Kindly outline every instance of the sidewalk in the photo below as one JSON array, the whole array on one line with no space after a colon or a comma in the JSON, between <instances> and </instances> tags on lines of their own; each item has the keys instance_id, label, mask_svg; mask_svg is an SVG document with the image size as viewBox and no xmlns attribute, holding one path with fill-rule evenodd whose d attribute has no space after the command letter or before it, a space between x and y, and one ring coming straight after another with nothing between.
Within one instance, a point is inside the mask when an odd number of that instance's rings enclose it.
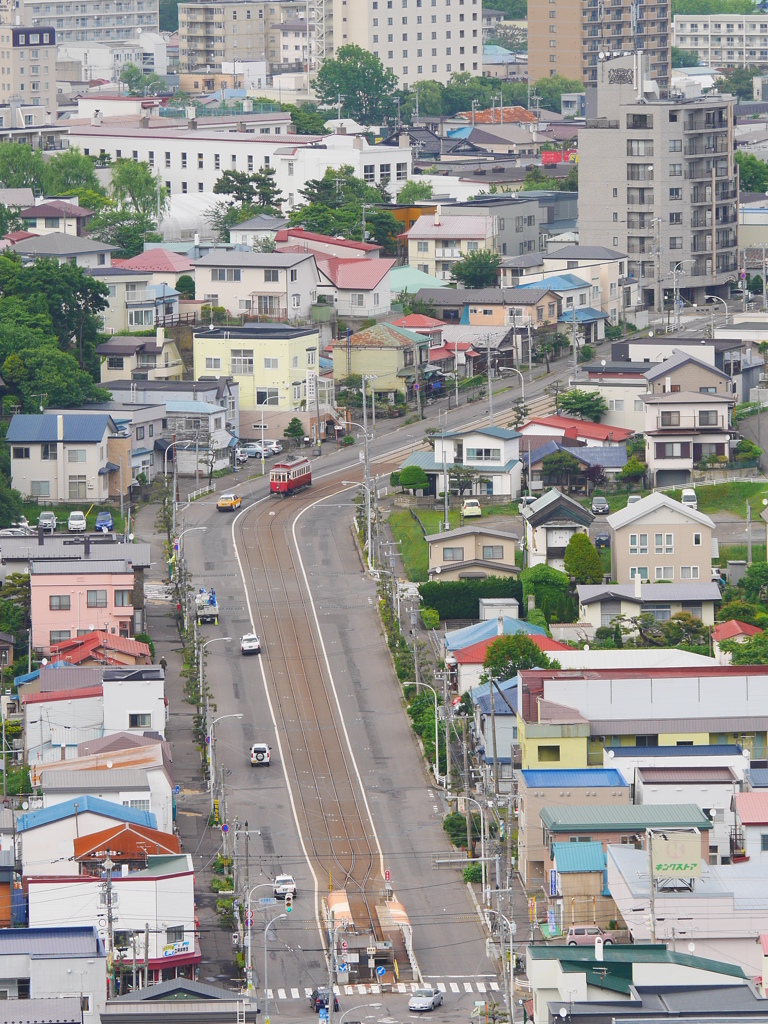
<instances>
[{"instance_id":1,"label":"sidewalk","mask_svg":"<svg viewBox=\"0 0 768 1024\"><path fill-rule=\"evenodd\" d=\"M165 694L170 706L166 734L172 752L174 781L178 786L176 827L185 853L192 854L195 871L196 915L199 922L199 943L203 956L198 980L238 989L239 981L230 931L220 925L215 909L217 896L211 890L212 862L221 845L221 832L207 827L210 808L210 798L201 770L201 755L195 744L192 731L195 708L185 701L184 681L180 674L183 650L175 617L175 605L171 602L147 600L146 609L146 628L155 645L155 661L166 660ZM151 543L151 565L145 582L158 585L167 583L162 547L163 537L154 530L157 505L141 507L135 518L135 535L138 540Z\"/></svg>"}]
</instances>

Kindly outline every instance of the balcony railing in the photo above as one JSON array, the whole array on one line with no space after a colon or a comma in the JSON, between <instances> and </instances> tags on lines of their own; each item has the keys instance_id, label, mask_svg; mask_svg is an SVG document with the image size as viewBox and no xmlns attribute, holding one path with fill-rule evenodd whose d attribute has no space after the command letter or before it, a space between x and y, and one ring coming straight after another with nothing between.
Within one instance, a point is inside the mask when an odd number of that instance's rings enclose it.
<instances>
[{"instance_id":1,"label":"balcony railing","mask_svg":"<svg viewBox=\"0 0 768 1024\"><path fill-rule=\"evenodd\" d=\"M462 255L460 248L444 248L435 250L436 258L452 258L457 259L461 257Z\"/></svg>"},{"instance_id":2,"label":"balcony railing","mask_svg":"<svg viewBox=\"0 0 768 1024\"><path fill-rule=\"evenodd\" d=\"M726 416L718 415L715 422L703 424L700 422L698 414L693 413L689 414L680 413L675 423L663 422L663 414L658 414L654 425L649 429L664 432L684 431L707 432L728 430L728 421Z\"/></svg>"}]
</instances>

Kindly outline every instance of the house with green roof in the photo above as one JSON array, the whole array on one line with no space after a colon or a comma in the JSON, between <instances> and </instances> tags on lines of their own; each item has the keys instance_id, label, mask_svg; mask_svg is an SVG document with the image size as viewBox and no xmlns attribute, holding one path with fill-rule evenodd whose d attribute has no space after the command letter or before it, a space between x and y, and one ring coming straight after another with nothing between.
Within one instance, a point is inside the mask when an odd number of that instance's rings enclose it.
<instances>
[{"instance_id":1,"label":"house with green roof","mask_svg":"<svg viewBox=\"0 0 768 1024\"><path fill-rule=\"evenodd\" d=\"M352 375L362 375L376 377L373 385L377 394L384 396L389 395L393 401L395 392L399 392L409 398L413 396L413 387L416 382L417 368L424 363L429 370L429 338L416 332L387 323L379 323L355 333L348 338L337 339L332 343L334 380L341 380Z\"/></svg>"}]
</instances>

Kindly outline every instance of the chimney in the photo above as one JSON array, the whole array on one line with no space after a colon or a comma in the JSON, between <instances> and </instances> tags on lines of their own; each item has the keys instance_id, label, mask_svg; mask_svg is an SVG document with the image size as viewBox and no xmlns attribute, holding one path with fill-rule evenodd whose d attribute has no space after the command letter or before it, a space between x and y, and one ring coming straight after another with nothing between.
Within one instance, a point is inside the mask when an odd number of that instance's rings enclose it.
<instances>
[{"instance_id":1,"label":"chimney","mask_svg":"<svg viewBox=\"0 0 768 1024\"><path fill-rule=\"evenodd\" d=\"M438 204L435 211L434 222L435 226L440 226L441 206Z\"/></svg>"},{"instance_id":2,"label":"chimney","mask_svg":"<svg viewBox=\"0 0 768 1024\"><path fill-rule=\"evenodd\" d=\"M84 548L83 555L85 559L90 558L91 548L91 538L86 534L84 538Z\"/></svg>"},{"instance_id":3,"label":"chimney","mask_svg":"<svg viewBox=\"0 0 768 1024\"><path fill-rule=\"evenodd\" d=\"M503 614L499 614L497 618L497 636L504 636L504 619Z\"/></svg>"},{"instance_id":4,"label":"chimney","mask_svg":"<svg viewBox=\"0 0 768 1024\"><path fill-rule=\"evenodd\" d=\"M639 573L635 575L634 581L635 593L635 597L639 599L641 598L641 593L642 581Z\"/></svg>"},{"instance_id":5,"label":"chimney","mask_svg":"<svg viewBox=\"0 0 768 1024\"><path fill-rule=\"evenodd\" d=\"M44 531L42 525L38 523L38 545L43 547L44 543Z\"/></svg>"},{"instance_id":6,"label":"chimney","mask_svg":"<svg viewBox=\"0 0 768 1024\"><path fill-rule=\"evenodd\" d=\"M143 129L148 129L150 125L149 124L149 117L146 115L142 115L140 119L139 127Z\"/></svg>"},{"instance_id":7,"label":"chimney","mask_svg":"<svg viewBox=\"0 0 768 1024\"><path fill-rule=\"evenodd\" d=\"M165 338L165 327L158 327L156 334L156 343L158 348L162 348L164 346Z\"/></svg>"},{"instance_id":8,"label":"chimney","mask_svg":"<svg viewBox=\"0 0 768 1024\"><path fill-rule=\"evenodd\" d=\"M57 441L63 442L64 438L64 433L63 414L57 414Z\"/></svg>"}]
</instances>

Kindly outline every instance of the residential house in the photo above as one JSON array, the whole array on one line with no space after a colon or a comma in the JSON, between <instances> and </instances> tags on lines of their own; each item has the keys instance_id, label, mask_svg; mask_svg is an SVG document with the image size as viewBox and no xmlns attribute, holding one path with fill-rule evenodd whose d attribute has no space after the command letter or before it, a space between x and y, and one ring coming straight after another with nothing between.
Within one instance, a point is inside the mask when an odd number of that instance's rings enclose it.
<instances>
[{"instance_id":1,"label":"residential house","mask_svg":"<svg viewBox=\"0 0 768 1024\"><path fill-rule=\"evenodd\" d=\"M517 287L524 289L533 289L538 293L543 289L554 292L560 299L562 311L558 319L569 331L578 330L581 344L595 345L604 338L604 322L610 316L600 309L600 291L599 284L592 285L576 274L563 273L558 275L543 277L540 282L522 283Z\"/></svg>"},{"instance_id":2,"label":"residential house","mask_svg":"<svg viewBox=\"0 0 768 1024\"><path fill-rule=\"evenodd\" d=\"M589 493L589 471L600 469L608 481L617 479L627 461L626 445L600 447L572 446L553 439L542 443L542 438L534 436L536 447L531 444L530 436L521 438L521 458L529 492L541 491L545 488L560 485L562 473L553 473L547 469L544 460L549 456L561 451L566 452L576 460L577 468L567 476L568 488Z\"/></svg>"},{"instance_id":3,"label":"residential house","mask_svg":"<svg viewBox=\"0 0 768 1024\"><path fill-rule=\"evenodd\" d=\"M717 583L700 581L662 582L642 583L643 577L635 572L633 582L620 584L579 585L577 589L580 611L578 620L591 623L595 628L612 625L618 617L632 618L641 614L652 614L656 621L663 622L681 612L687 612L707 625L714 625L715 612L721 600L721 592Z\"/></svg>"},{"instance_id":4,"label":"residential house","mask_svg":"<svg viewBox=\"0 0 768 1024\"><path fill-rule=\"evenodd\" d=\"M122 637L129 637L132 633L134 570L130 559L123 552L123 557L115 557L110 560L38 560L32 557L29 567L31 594L32 646L47 656L56 645L84 633L92 632L96 625L102 626Z\"/></svg>"},{"instance_id":5,"label":"residential house","mask_svg":"<svg viewBox=\"0 0 768 1024\"><path fill-rule=\"evenodd\" d=\"M333 355L334 379L338 380L351 375L369 375L374 377L373 386L377 394L389 394L393 401L396 391L411 397L417 376L417 367L428 362L429 339L412 331L394 326L389 323L380 323L354 333L349 339L337 339L332 343Z\"/></svg>"},{"instance_id":6,"label":"residential house","mask_svg":"<svg viewBox=\"0 0 768 1024\"><path fill-rule=\"evenodd\" d=\"M624 428L634 433L642 433L645 422L645 405L642 397L650 390L644 373L658 364L618 362L602 359L598 362L583 364L580 371L587 373L588 382L578 384L578 390L587 391L599 394L603 399L608 410L601 415L600 426Z\"/></svg>"},{"instance_id":7,"label":"residential house","mask_svg":"<svg viewBox=\"0 0 768 1024\"><path fill-rule=\"evenodd\" d=\"M681 952L681 944L670 935L668 944L610 944L601 948L537 943L526 947L526 969L531 988L529 1019L538 1024L545 1024L562 1018L562 1010L573 1024L606 1024L629 1015L643 1019L710 1022L722 1021L724 1006L737 1017L746 1018L762 1012L761 1002L748 974L733 962L707 958L696 938L695 953Z\"/></svg>"},{"instance_id":8,"label":"residential house","mask_svg":"<svg viewBox=\"0 0 768 1024\"><path fill-rule=\"evenodd\" d=\"M611 357L612 361L647 362L649 366L663 361L677 351L683 351L726 373L734 381L737 401L745 400L744 395L748 396L750 387L755 387L764 365L763 359L751 342L745 342L742 337L745 332L741 325L722 329L728 333L720 337L721 328L715 328L715 338L704 336L670 338L656 337L630 338L613 342L611 346ZM712 306L712 315L716 312Z\"/></svg>"},{"instance_id":9,"label":"residential house","mask_svg":"<svg viewBox=\"0 0 768 1024\"><path fill-rule=\"evenodd\" d=\"M177 855L182 852L180 838L176 835L168 832L128 823L117 823L101 831L75 839L74 846L74 859L78 863L81 875L103 876L103 854L105 849L109 849L111 859L121 870L124 863L133 870L146 866L150 852L156 855Z\"/></svg>"},{"instance_id":10,"label":"residential house","mask_svg":"<svg viewBox=\"0 0 768 1024\"><path fill-rule=\"evenodd\" d=\"M596 842L569 842L553 842L551 850L552 867L545 890L550 898L548 906L554 910L554 926L540 924L542 934L546 935L545 928L553 938L565 934L570 926L576 924L595 924L607 929L616 919L616 908L605 883L606 856L601 844Z\"/></svg>"},{"instance_id":11,"label":"residential house","mask_svg":"<svg viewBox=\"0 0 768 1024\"><path fill-rule=\"evenodd\" d=\"M720 664L732 664L732 655L728 652L721 650L720 645L722 641L727 640L739 643L744 643L764 631L759 627L733 619L717 623L712 630L713 654Z\"/></svg>"},{"instance_id":12,"label":"residential house","mask_svg":"<svg viewBox=\"0 0 768 1024\"><path fill-rule=\"evenodd\" d=\"M162 471L162 453L155 453L155 439L163 438L163 431L167 429L167 413L165 404L147 404L136 402L119 401L95 403L80 411L84 414L107 412L113 417L119 435L131 438L130 460L133 480L143 473L149 483L155 478L157 468ZM126 348L135 346L138 350L144 341L138 338L125 338ZM103 360L101 371L103 375L105 364L119 359L127 361L130 357L112 355ZM155 372L148 367L133 371L135 379L142 379L141 375ZM164 349L173 348L176 344L165 342ZM122 392L117 395L122 399ZM97 351L103 346L97 346Z\"/></svg>"},{"instance_id":13,"label":"residential house","mask_svg":"<svg viewBox=\"0 0 768 1024\"><path fill-rule=\"evenodd\" d=\"M421 288L416 295L418 300L433 304L438 317L449 323L459 323L481 327L498 327L517 328L527 335L528 329L537 330L544 328L554 331L561 312L560 300L556 293L544 287L532 288L494 288L472 289L458 287L454 289Z\"/></svg>"},{"instance_id":14,"label":"residential house","mask_svg":"<svg viewBox=\"0 0 768 1024\"><path fill-rule=\"evenodd\" d=\"M240 384L234 378L206 369L204 359L201 379L177 381L134 381L127 379L110 381L109 390L121 408L134 403L154 405L171 401L199 401L217 405L225 412L225 428L238 432L240 419ZM159 445L155 439L155 449ZM223 337L223 332L218 337Z\"/></svg>"},{"instance_id":15,"label":"residential house","mask_svg":"<svg viewBox=\"0 0 768 1024\"><path fill-rule=\"evenodd\" d=\"M543 628L507 614L484 620L468 626L446 632L443 640L446 651L450 654L487 640L489 641L501 635L512 635L520 633L530 636L546 636L546 632Z\"/></svg>"},{"instance_id":16,"label":"residential house","mask_svg":"<svg viewBox=\"0 0 768 1024\"><path fill-rule=\"evenodd\" d=\"M320 277L317 290L319 300L324 296L334 304L337 315L359 319L378 318L389 314L391 307L391 295L388 271L396 264L396 259L347 259L335 257L322 257L317 254L316 259Z\"/></svg>"},{"instance_id":17,"label":"residential house","mask_svg":"<svg viewBox=\"0 0 768 1024\"><path fill-rule=\"evenodd\" d=\"M275 237L276 251L281 252L288 246L293 253L298 245L306 254L315 254L319 257L348 259L363 258L378 258L383 250L380 245L312 232L300 227L286 227L277 230ZM242 230L245 225L240 223L234 230ZM235 241L231 234L231 241Z\"/></svg>"},{"instance_id":18,"label":"residential house","mask_svg":"<svg viewBox=\"0 0 768 1024\"><path fill-rule=\"evenodd\" d=\"M526 769L517 771L518 791L517 803L518 833L518 867L527 888L538 886L547 881L544 867L548 854L539 816L542 808L555 804L570 804L588 806L601 806L629 805L631 801L630 789L619 772L612 768L568 769L542 767L534 770Z\"/></svg>"},{"instance_id":19,"label":"residential house","mask_svg":"<svg viewBox=\"0 0 768 1024\"><path fill-rule=\"evenodd\" d=\"M408 263L420 271L445 281L452 281L452 269L455 262L472 252L483 250L494 250L496 245L497 225L496 217L481 214L465 216L459 215L443 215L439 206L434 215L422 215L407 233L408 253Z\"/></svg>"},{"instance_id":20,"label":"residential house","mask_svg":"<svg viewBox=\"0 0 768 1024\"><path fill-rule=\"evenodd\" d=\"M517 683L516 678L497 682L492 693L490 683L482 683L468 691L472 702L473 712L475 751L483 767L484 783L494 789L494 768L499 791L510 792L513 787L515 757L517 745ZM494 760L494 725L495 729L495 748L496 756Z\"/></svg>"},{"instance_id":21,"label":"residential house","mask_svg":"<svg viewBox=\"0 0 768 1024\"><path fill-rule=\"evenodd\" d=\"M611 531L611 576L618 584L628 584L638 577L643 581L710 581L713 559L717 554L717 543L714 537L715 524L709 517L659 492L655 492L608 516L606 521Z\"/></svg>"},{"instance_id":22,"label":"residential house","mask_svg":"<svg viewBox=\"0 0 768 1024\"><path fill-rule=\"evenodd\" d=\"M255 1000L243 1000L230 988L182 978L154 982L150 987L127 992L119 998L110 1000L102 1016L102 1024L130 1024L138 1016L150 1014L159 1024L168 1024L168 1018L172 1016L176 1024L214 1024L219 1020L227 1020L239 1013L242 1024L259 1024L260 1009Z\"/></svg>"},{"instance_id":23,"label":"residential house","mask_svg":"<svg viewBox=\"0 0 768 1024\"><path fill-rule=\"evenodd\" d=\"M85 415L71 412L51 414L17 414L12 417L6 437L11 449L11 466L12 486L26 498L41 499L47 502L104 502L113 491L119 493L119 464L112 460L113 451L124 464L124 488L130 483L130 442L117 444L117 430L113 418L106 413L99 415ZM113 488L111 478L114 474L118 477Z\"/></svg>"},{"instance_id":24,"label":"residential house","mask_svg":"<svg viewBox=\"0 0 768 1024\"><path fill-rule=\"evenodd\" d=\"M646 460L650 482L657 487L670 487L688 483L692 480L694 468L709 465L711 459L725 463L730 462L730 439L733 432L730 425L731 410L735 399L726 395L682 391L677 393L654 394L645 396L646 416L644 432L646 436Z\"/></svg>"},{"instance_id":25,"label":"residential house","mask_svg":"<svg viewBox=\"0 0 768 1024\"><path fill-rule=\"evenodd\" d=\"M662 886L655 880L652 898L649 883L649 857L647 851L624 844L610 846L607 851L608 886L635 946L653 941L675 943L677 947L695 945L696 958L707 957L721 969L744 971L751 977L758 975L763 965L763 946L759 938L764 933L765 911L765 896L768 874L765 864L756 861L734 864L710 864L702 857L701 876ZM731 998L725 1002L730 1011L734 1004Z\"/></svg>"},{"instance_id":26,"label":"residential house","mask_svg":"<svg viewBox=\"0 0 768 1024\"><path fill-rule=\"evenodd\" d=\"M150 281L153 286L160 285L162 294L162 285L166 286L167 294L175 293L177 281L181 275L190 276L194 281L195 271L195 263L187 256L158 246L149 248L129 259L113 259L112 265L123 269L150 275Z\"/></svg>"},{"instance_id":27,"label":"residential house","mask_svg":"<svg viewBox=\"0 0 768 1024\"><path fill-rule=\"evenodd\" d=\"M128 823L156 829L156 818L151 812L136 810L90 796L85 796L48 807L19 814L17 825L17 848L24 875L34 874L38 876L51 875L73 877L79 875L79 866L74 859L74 840L103 830L117 823Z\"/></svg>"},{"instance_id":28,"label":"residential house","mask_svg":"<svg viewBox=\"0 0 768 1024\"><path fill-rule=\"evenodd\" d=\"M458 529L425 536L429 551L429 580L483 579L492 576L517 576L521 570L515 565L515 544L519 540L518 535L497 529L474 526L465 526Z\"/></svg>"},{"instance_id":29,"label":"residential house","mask_svg":"<svg viewBox=\"0 0 768 1024\"><path fill-rule=\"evenodd\" d=\"M38 784L42 793L43 807L50 807L83 796L92 796L120 805L152 811L157 816L156 808L152 806L152 794L145 772L139 769L106 769L102 771L81 771L76 768L65 771L50 772L44 768L37 773ZM169 824L158 819L158 823L167 829Z\"/></svg>"},{"instance_id":30,"label":"residential house","mask_svg":"<svg viewBox=\"0 0 768 1024\"><path fill-rule=\"evenodd\" d=\"M484 661L490 645L502 635L502 624L506 618L502 613L497 620L497 627L495 635L488 636L478 641L454 650L451 655L451 681L458 693L464 693L470 690L474 691L480 684L485 670ZM569 652L571 648L544 635L531 632L528 637L540 650L548 654L552 652ZM518 632L527 633L528 623L521 620L516 620L520 628Z\"/></svg>"},{"instance_id":31,"label":"residential house","mask_svg":"<svg viewBox=\"0 0 768 1024\"><path fill-rule=\"evenodd\" d=\"M143 965L147 959L151 981L158 981L169 975L191 977L201 958L195 922L194 868L191 854L161 855L148 854L146 867L113 876L111 881L112 901L112 919L110 924L127 982L134 963ZM103 942L109 940L108 928L103 906L103 878L86 875L65 875L66 885L56 875L40 876L35 871L27 879L30 926L69 924L94 926ZM149 945L145 948L145 930L149 922Z\"/></svg>"},{"instance_id":32,"label":"residential house","mask_svg":"<svg viewBox=\"0 0 768 1024\"><path fill-rule=\"evenodd\" d=\"M393 267L390 271L390 286L392 295L398 296L405 292L411 295L415 295L422 289L446 290L449 284L434 276L422 272L413 267L406 265Z\"/></svg>"},{"instance_id":33,"label":"residential house","mask_svg":"<svg viewBox=\"0 0 768 1024\"><path fill-rule=\"evenodd\" d=\"M523 438L530 433L539 436L549 435L556 439L569 438L584 442L588 446L616 446L624 444L633 431L562 415L551 415L540 417L532 417L518 429Z\"/></svg>"},{"instance_id":34,"label":"residential house","mask_svg":"<svg viewBox=\"0 0 768 1024\"><path fill-rule=\"evenodd\" d=\"M74 201L49 199L21 210L18 214L22 221L24 229L39 236L59 232L69 235L84 236L89 222L94 215L94 211L81 207Z\"/></svg>"},{"instance_id":35,"label":"residential house","mask_svg":"<svg viewBox=\"0 0 768 1024\"><path fill-rule=\"evenodd\" d=\"M734 795L740 790L740 781L735 771L727 766L720 767L692 765L680 767L640 767L635 771L634 803L643 805L685 803L693 803L700 807L713 822L713 829L709 836L709 863L728 863L731 857L732 809Z\"/></svg>"},{"instance_id":36,"label":"residential house","mask_svg":"<svg viewBox=\"0 0 768 1024\"><path fill-rule=\"evenodd\" d=\"M389 321L393 326L404 328L427 337L430 343L430 349L441 346L443 342L443 333L445 326L444 322L435 318L416 313L412 313L407 315L394 318Z\"/></svg>"},{"instance_id":37,"label":"residential house","mask_svg":"<svg viewBox=\"0 0 768 1024\"><path fill-rule=\"evenodd\" d=\"M758 791L735 793L733 787L730 800L727 804L727 809L734 811L733 824L730 828L730 844L728 851L731 859L735 862L749 861L761 866L765 870L768 865L768 794Z\"/></svg>"},{"instance_id":38,"label":"residential house","mask_svg":"<svg viewBox=\"0 0 768 1024\"><path fill-rule=\"evenodd\" d=\"M314 253L249 252L217 249L195 261L195 298L211 306L225 307L232 315L248 314L278 321L306 319L310 317L312 304L316 302L320 278Z\"/></svg>"},{"instance_id":39,"label":"residential house","mask_svg":"<svg viewBox=\"0 0 768 1024\"><path fill-rule=\"evenodd\" d=\"M33 261L40 258L58 260L59 264L72 263L85 269L107 268L111 266L111 255L118 247L87 237L83 237L54 230L51 234L40 235L17 242L14 246L14 252L18 253L24 261Z\"/></svg>"},{"instance_id":40,"label":"residential house","mask_svg":"<svg viewBox=\"0 0 768 1024\"><path fill-rule=\"evenodd\" d=\"M277 233L288 226L285 218L269 214L260 214L234 226L230 230L230 242L236 246L256 248L266 240L275 240Z\"/></svg>"},{"instance_id":41,"label":"residential house","mask_svg":"<svg viewBox=\"0 0 768 1024\"><path fill-rule=\"evenodd\" d=\"M64 534L47 534L38 532L37 535L26 537L3 537L0 561L0 580L12 572L28 573L30 564L33 560L39 564L48 561L78 563L85 560L96 563L118 559L129 559L133 566L135 578L134 591L139 591L139 578L143 579L143 572L151 563L150 544L141 542L124 545L122 536L111 534L100 535L68 536Z\"/></svg>"},{"instance_id":42,"label":"residential house","mask_svg":"<svg viewBox=\"0 0 768 1024\"><path fill-rule=\"evenodd\" d=\"M98 1024L107 1002L107 957L105 941L99 936L95 927L67 924L59 927L46 925L35 928L0 928L0 974L5 992L4 1016L15 1021L70 1020L71 1003L75 1008L75 1020L83 1024Z\"/></svg>"},{"instance_id":43,"label":"residential house","mask_svg":"<svg viewBox=\"0 0 768 1024\"><path fill-rule=\"evenodd\" d=\"M100 315L103 333L116 334L153 327L158 323L163 323L165 317L177 317L179 312L179 296L175 289L164 284L153 284L150 272L131 269L121 265L92 268L87 272L108 287L108 305Z\"/></svg>"},{"instance_id":44,"label":"residential house","mask_svg":"<svg viewBox=\"0 0 768 1024\"><path fill-rule=\"evenodd\" d=\"M500 495L515 498L520 494L521 466L519 455L519 436L516 430L499 427L463 428L434 436L434 462L439 468L445 462L448 473L448 488L455 492L480 495ZM442 477L438 481L441 490L446 482ZM461 479L464 474L469 480ZM451 470L455 473L452 479Z\"/></svg>"},{"instance_id":45,"label":"residential house","mask_svg":"<svg viewBox=\"0 0 768 1024\"><path fill-rule=\"evenodd\" d=\"M164 328L158 327L156 337L123 337L115 336L96 347L96 354L101 357L100 376L101 384L107 384L114 380L124 379L128 375L131 379L148 380L181 380L184 372L184 367L175 337L166 337Z\"/></svg>"},{"instance_id":46,"label":"residential house","mask_svg":"<svg viewBox=\"0 0 768 1024\"><path fill-rule=\"evenodd\" d=\"M73 665L81 665L85 667L94 667L103 665L130 666L151 664L151 656L149 644L102 630L94 630L93 632L81 633L75 638L67 640L51 645L51 659Z\"/></svg>"},{"instance_id":47,"label":"residential house","mask_svg":"<svg viewBox=\"0 0 768 1024\"><path fill-rule=\"evenodd\" d=\"M229 376L237 388L242 409L251 411L263 405L286 410L297 410L306 400L306 376L318 372L319 338L317 327L302 327L273 323L250 323L242 327L200 329L193 335L194 374L197 379L223 374ZM321 378L320 406L330 404L325 383Z\"/></svg>"},{"instance_id":48,"label":"residential house","mask_svg":"<svg viewBox=\"0 0 768 1024\"><path fill-rule=\"evenodd\" d=\"M733 386L729 374L711 363L686 350L674 348L662 361L646 369L644 375L648 391L653 394L688 392L703 394L733 395Z\"/></svg>"},{"instance_id":49,"label":"residential house","mask_svg":"<svg viewBox=\"0 0 768 1024\"><path fill-rule=\"evenodd\" d=\"M0 631L0 668L10 666L14 660L14 649L16 642L16 638L11 634Z\"/></svg>"},{"instance_id":50,"label":"residential house","mask_svg":"<svg viewBox=\"0 0 768 1024\"><path fill-rule=\"evenodd\" d=\"M493 235L493 244L485 247L492 248L502 256L533 252L539 248L540 227L539 220L539 202L525 192L517 193L502 192L482 195L451 204L448 210L450 217L462 216L475 218L486 217L492 221ZM547 140L527 126L523 128L515 124L505 124L470 128L469 141L477 146L480 153L502 151L506 155L511 152L528 151L527 155L536 155L537 147Z\"/></svg>"},{"instance_id":51,"label":"residential house","mask_svg":"<svg viewBox=\"0 0 768 1024\"><path fill-rule=\"evenodd\" d=\"M571 537L577 533L589 534L589 527L595 518L591 511L567 495L553 488L522 510L525 535L525 547L528 566L545 564L564 572L564 554Z\"/></svg>"},{"instance_id":52,"label":"residential house","mask_svg":"<svg viewBox=\"0 0 768 1024\"><path fill-rule=\"evenodd\" d=\"M581 767L604 764L603 749L643 748L643 753L655 753L644 749L681 744L705 745L734 743L746 737L756 759L765 756L768 719L760 702L768 684L765 666L706 666L698 665L668 668L625 667L584 670L546 668L521 672L518 702L518 727L523 767Z\"/></svg>"}]
</instances>

